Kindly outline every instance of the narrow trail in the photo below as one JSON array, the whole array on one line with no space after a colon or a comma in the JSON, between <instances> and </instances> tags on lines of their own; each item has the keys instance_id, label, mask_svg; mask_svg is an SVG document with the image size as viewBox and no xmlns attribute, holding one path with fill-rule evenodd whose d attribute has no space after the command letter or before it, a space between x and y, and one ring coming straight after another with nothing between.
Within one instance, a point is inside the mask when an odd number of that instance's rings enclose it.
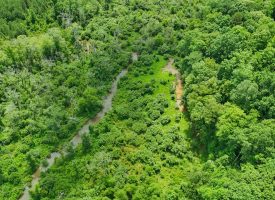
<instances>
[{"instance_id":1,"label":"narrow trail","mask_svg":"<svg viewBox=\"0 0 275 200\"><path fill-rule=\"evenodd\" d=\"M166 71L176 76L175 92L176 96L176 103L181 113L182 112L184 111L184 107L182 103L183 89L182 83L181 76L180 72L173 66L174 60L175 59L170 58L168 63L167 64L164 69L164 71Z\"/></svg>"},{"instance_id":2,"label":"narrow trail","mask_svg":"<svg viewBox=\"0 0 275 200\"><path fill-rule=\"evenodd\" d=\"M111 110L112 106L112 100L116 93L117 93L117 89L118 83L121 78L127 74L127 69L123 69L117 76L115 80L112 84L112 86L108 95L103 99L103 103L102 110L93 118L87 121L77 133L70 141L69 143L72 144L73 149L75 149L78 145L82 143L82 136L88 133L89 131L89 127L97 123L104 117L107 112ZM35 189L35 187L39 182L41 175L42 172L46 172L54 163L56 158L60 158L63 155L67 155L68 153L65 147L59 152L52 152L50 155L46 160L48 164L47 168L42 165L41 164L32 176L33 178L31 182L30 187L26 186L24 190L23 195L18 199L21 200L29 200L31 196L29 192ZM134 52L133 54L132 52L132 60L133 62L138 60L138 54Z\"/></svg>"}]
</instances>

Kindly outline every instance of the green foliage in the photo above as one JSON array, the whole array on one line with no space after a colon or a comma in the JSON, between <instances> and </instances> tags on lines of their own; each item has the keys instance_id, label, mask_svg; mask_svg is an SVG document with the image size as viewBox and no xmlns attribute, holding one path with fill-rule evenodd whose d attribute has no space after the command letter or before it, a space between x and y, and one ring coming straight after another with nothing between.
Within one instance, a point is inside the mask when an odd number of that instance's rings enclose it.
<instances>
[{"instance_id":1,"label":"green foliage","mask_svg":"<svg viewBox=\"0 0 275 200\"><path fill-rule=\"evenodd\" d=\"M178 65L185 77L184 100L192 126L191 135L198 150L211 159L217 159L221 156L228 155L231 165L235 166L248 162L256 163L255 157L260 155L266 158L270 157L274 141L272 128L268 124L273 122L273 109L275 101L270 101L274 94L272 81L274 77L270 69L271 63L262 64L262 52L267 52L267 56L273 54L273 37L269 34L274 32L274 22L267 13L272 4L266 3L255 1L248 2L236 0L231 2L225 1L208 1L200 5L202 10L196 12L191 18L196 19L195 23L188 24L187 28L184 32L185 37L180 41L177 47L177 53L181 56ZM258 132L255 127L261 128L265 123L265 134ZM264 145L259 147L259 140ZM264 137L268 140L261 141Z\"/></svg>"},{"instance_id":2,"label":"green foliage","mask_svg":"<svg viewBox=\"0 0 275 200\"><path fill-rule=\"evenodd\" d=\"M163 117L161 120L161 124L164 125L166 125L170 123L171 121L172 120L168 117Z\"/></svg>"},{"instance_id":3,"label":"green foliage","mask_svg":"<svg viewBox=\"0 0 275 200\"><path fill-rule=\"evenodd\" d=\"M150 117L153 121L154 120L158 119L161 115L160 111L156 110L154 110L150 113Z\"/></svg>"},{"instance_id":4,"label":"green foliage","mask_svg":"<svg viewBox=\"0 0 275 200\"><path fill-rule=\"evenodd\" d=\"M0 37L11 38L16 37L20 35L27 34L32 31L45 30L46 26L48 29L50 24L54 24L53 14L54 10L53 7L55 1L49 0L50 1L42 0L14 0L11 2L7 0L0 1L0 18L1 24L0 33Z\"/></svg>"},{"instance_id":5,"label":"green foliage","mask_svg":"<svg viewBox=\"0 0 275 200\"><path fill-rule=\"evenodd\" d=\"M273 189L274 156L275 78L274 74L275 52L275 43L274 3L269 0L206 0L187 1L181 0L134 0L100 1L70 0L1 0L0 5L0 78L0 199L18 199L23 189L31 179L31 175L50 153L58 149L67 142L87 118L93 117L101 108L102 99L107 93L115 76L124 68L128 67L130 74L119 83L119 91L113 103L113 108L99 124L90 128L90 136L84 136L82 146L74 150L70 145L67 157L59 160L51 170L43 175L41 183L33 194L34 199L154 199L271 199L275 196ZM167 59L172 57L182 76L183 86L183 101L186 112L182 114L174 107L177 96L173 76L163 72L164 60L158 54ZM131 65L131 52L137 52L139 59ZM191 127L187 134L187 120Z\"/></svg>"},{"instance_id":6,"label":"green foliage","mask_svg":"<svg viewBox=\"0 0 275 200\"><path fill-rule=\"evenodd\" d=\"M83 96L79 101L79 112L83 114L85 114L89 116L93 115L99 111L101 107L101 102L99 98L98 97L97 90L94 88L86 88L84 92L83 91Z\"/></svg>"},{"instance_id":7,"label":"green foliage","mask_svg":"<svg viewBox=\"0 0 275 200\"><path fill-rule=\"evenodd\" d=\"M173 103L170 99L169 87L156 82L151 83L151 75L147 74L136 77L135 78L134 71L129 72L128 78L121 80L120 87L117 95L114 100L113 110L107 114L106 118L109 128L108 132L105 128L107 122L104 120L93 127L93 132L98 131L97 137L92 138L92 146L90 153L82 154L84 142L82 145L82 151L78 150L72 162L79 166L78 172L80 172L79 177L74 179L67 175L65 181L60 173L65 170L70 174L75 174L73 164L64 162L62 165L54 166L52 170L48 172L52 176L44 176L35 195L42 197L58 198L58 194L63 191L66 199L76 195L81 198L89 197L95 199L97 198L102 199L106 198L117 199L150 199L153 195L155 199L162 198L180 198L185 196L182 192L177 189L179 181L184 177L179 166L189 168L186 153L189 146L180 130L187 131L187 125L185 119L181 118L178 122L178 127L174 127L175 123L168 117L172 113L181 114L174 108ZM147 128L146 119L146 115L138 114L150 111L158 111L163 108L162 116L164 120L171 122L163 126L160 120L156 118ZM151 66L156 76L168 82L172 81L175 78L162 71L164 63L162 59ZM154 89L152 94L147 94L129 102L130 97L139 90L142 90L147 83ZM52 183L53 187L45 185L52 177L59 177ZM128 118L123 117L125 113L124 110L128 111ZM56 181L63 179L66 183L61 186L62 182ZM166 184L170 185L172 189L167 190ZM157 183L161 179L164 185ZM47 192L51 190L52 191L50 197ZM73 179L75 184L71 184ZM146 68L141 65L140 68ZM144 83L137 85L136 83Z\"/></svg>"},{"instance_id":8,"label":"green foliage","mask_svg":"<svg viewBox=\"0 0 275 200\"><path fill-rule=\"evenodd\" d=\"M101 100L106 94L110 87L111 83L118 72L129 63L129 54L125 47L116 45L117 40L112 32L105 32L108 39L104 44L95 38L86 40L81 38L84 32L94 36L99 29L84 28L73 22L66 30L56 17L62 15L63 8L53 5L57 2L39 0L31 1L24 1L18 0L13 3L2 1L1 6L0 22L4 21L1 27L0 68L1 77L0 86L0 126L1 160L0 164L5 182L0 187L1 192L0 199L17 199L25 186L30 181L31 175L42 161L53 151L62 146L77 130L86 119L95 115L101 108ZM87 17L87 21L82 23L90 23L98 27L102 31L114 24L109 19L91 21ZM2 29L6 27L7 17L9 21L7 32L3 33ZM13 166L16 170L10 174L8 166ZM105 49L112 49L115 51L109 52ZM77 6L71 9L79 10ZM88 5L87 9L92 9ZM9 37L14 39L4 39ZM84 0L81 5L85 4ZM14 23L15 27L11 27Z\"/></svg>"},{"instance_id":9,"label":"green foliage","mask_svg":"<svg viewBox=\"0 0 275 200\"><path fill-rule=\"evenodd\" d=\"M145 132L147 127L146 124L145 124L141 122L135 122L132 127L133 131L139 134L142 133L144 133Z\"/></svg>"},{"instance_id":10,"label":"green foliage","mask_svg":"<svg viewBox=\"0 0 275 200\"><path fill-rule=\"evenodd\" d=\"M0 167L0 183L1 185L4 184L5 180L5 177L4 177L2 169Z\"/></svg>"},{"instance_id":11,"label":"green foliage","mask_svg":"<svg viewBox=\"0 0 275 200\"><path fill-rule=\"evenodd\" d=\"M91 145L91 140L90 135L83 135L82 140L82 149L83 153L88 153L91 149L92 143Z\"/></svg>"},{"instance_id":12,"label":"green foliage","mask_svg":"<svg viewBox=\"0 0 275 200\"><path fill-rule=\"evenodd\" d=\"M221 148L227 147L221 152L231 155L232 158L235 158L234 162L247 161L254 161L260 155L264 157L272 157L272 147L274 146L274 142L272 139L274 136L274 120L267 120L259 121L257 118L258 113L254 111L247 115L239 108L235 106L230 105L226 105L224 112L219 118L217 125L217 130L216 134L220 142Z\"/></svg>"},{"instance_id":13,"label":"green foliage","mask_svg":"<svg viewBox=\"0 0 275 200\"><path fill-rule=\"evenodd\" d=\"M270 159L264 164L258 166L258 170L254 166L250 164L246 164L241 167L241 171L234 169L227 169L222 165L217 162L206 162L204 166L204 171L196 173L193 179L196 184L188 187L197 187L197 194L192 194L197 196L194 198L211 199L226 199L230 198L237 199L268 199L273 198L274 192L271 188L272 177L275 173L271 170L266 169L274 169L274 160Z\"/></svg>"}]
</instances>

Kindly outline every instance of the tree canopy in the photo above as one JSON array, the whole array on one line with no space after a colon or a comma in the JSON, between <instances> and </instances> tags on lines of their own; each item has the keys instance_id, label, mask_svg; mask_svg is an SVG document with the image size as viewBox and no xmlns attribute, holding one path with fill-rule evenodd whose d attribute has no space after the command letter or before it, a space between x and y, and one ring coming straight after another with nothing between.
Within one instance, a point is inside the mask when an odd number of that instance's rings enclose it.
<instances>
[{"instance_id":1,"label":"tree canopy","mask_svg":"<svg viewBox=\"0 0 275 200\"><path fill-rule=\"evenodd\" d=\"M275 1L268 0L115 0L1 0L0 7L0 199L18 200L24 188L31 182L33 173L39 165L45 164L50 153L62 149L88 119L92 119L102 108L102 101L111 89L112 82L122 69L127 68L128 73L118 84L118 92L115 97L111 111L96 125L90 128L89 134L82 137L83 143L74 150L69 144L70 154L56 160L54 165L42 175L40 183L32 193L32 199L39 199L174 199L273 199L275 195L273 185L275 168L274 163L275 121ZM181 78L184 93L181 99L185 111L181 113L176 103L177 99L176 81ZM163 70L169 58L173 58L179 74L175 77ZM131 60L132 52L138 59Z\"/></svg>"}]
</instances>

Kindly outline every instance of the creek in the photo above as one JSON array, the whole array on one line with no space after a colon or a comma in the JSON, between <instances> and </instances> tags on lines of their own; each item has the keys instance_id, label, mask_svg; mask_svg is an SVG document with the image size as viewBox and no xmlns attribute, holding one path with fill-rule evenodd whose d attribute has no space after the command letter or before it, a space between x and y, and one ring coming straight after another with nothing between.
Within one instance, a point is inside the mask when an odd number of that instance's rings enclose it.
<instances>
[{"instance_id":1,"label":"creek","mask_svg":"<svg viewBox=\"0 0 275 200\"><path fill-rule=\"evenodd\" d=\"M117 92L117 87L120 79L128 73L127 69L123 69L117 76L113 83L111 88L108 94L103 100L102 108L100 112L94 117L93 118L88 120L70 141L70 143L74 149L80 144L82 143L82 136L88 133L89 133L89 127L97 123L104 117L107 112L111 110L112 106L112 102L113 98ZM67 155L68 153L65 147L59 152L52 152L46 160L48 164L47 166L40 165L33 175L32 176L32 180L30 184L30 186L26 186L24 190L23 195L18 199L21 200L29 200L30 198L30 191L35 189L35 187L39 182L40 177L42 172L46 172L55 162L55 159ZM138 60L138 54L134 52L133 54L132 52L132 60L133 62Z\"/></svg>"}]
</instances>

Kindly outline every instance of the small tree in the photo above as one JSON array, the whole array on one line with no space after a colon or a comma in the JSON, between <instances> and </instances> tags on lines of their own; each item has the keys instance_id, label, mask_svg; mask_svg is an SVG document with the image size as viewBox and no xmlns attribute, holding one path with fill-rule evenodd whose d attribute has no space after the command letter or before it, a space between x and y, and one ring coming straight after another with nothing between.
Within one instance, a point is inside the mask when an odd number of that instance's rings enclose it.
<instances>
[{"instance_id":1,"label":"small tree","mask_svg":"<svg viewBox=\"0 0 275 200\"><path fill-rule=\"evenodd\" d=\"M82 136L82 149L83 153L86 153L90 151L91 147L91 139L89 135L87 134L86 134Z\"/></svg>"},{"instance_id":2,"label":"small tree","mask_svg":"<svg viewBox=\"0 0 275 200\"><path fill-rule=\"evenodd\" d=\"M3 172L0 166L0 185L2 185L4 183L5 179L4 174L3 176Z\"/></svg>"},{"instance_id":3,"label":"small tree","mask_svg":"<svg viewBox=\"0 0 275 200\"><path fill-rule=\"evenodd\" d=\"M32 172L36 169L36 165L35 160L32 154L30 153L28 153L26 157L26 160L29 166L30 171Z\"/></svg>"}]
</instances>

